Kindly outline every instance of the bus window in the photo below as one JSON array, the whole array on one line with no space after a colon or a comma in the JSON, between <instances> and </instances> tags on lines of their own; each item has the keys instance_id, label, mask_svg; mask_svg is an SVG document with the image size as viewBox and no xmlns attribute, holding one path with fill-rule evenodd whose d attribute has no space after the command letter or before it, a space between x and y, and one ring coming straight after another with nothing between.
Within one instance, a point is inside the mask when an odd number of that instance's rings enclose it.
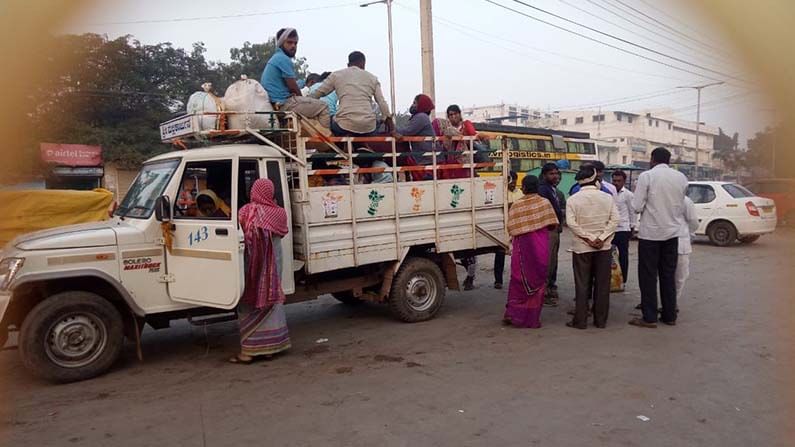
<instances>
[{"instance_id":1,"label":"bus window","mask_svg":"<svg viewBox=\"0 0 795 447\"><path fill-rule=\"evenodd\" d=\"M535 140L536 144L536 146L535 150L543 152L553 152L553 146L551 141L547 140Z\"/></svg>"}]
</instances>

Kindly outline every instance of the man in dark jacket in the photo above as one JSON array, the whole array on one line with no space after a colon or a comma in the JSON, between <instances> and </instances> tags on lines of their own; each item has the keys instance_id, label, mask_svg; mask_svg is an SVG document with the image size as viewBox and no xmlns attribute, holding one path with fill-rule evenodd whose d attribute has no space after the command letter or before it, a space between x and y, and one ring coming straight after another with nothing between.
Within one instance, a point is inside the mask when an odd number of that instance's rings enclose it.
<instances>
[{"instance_id":1,"label":"man in dark jacket","mask_svg":"<svg viewBox=\"0 0 795 447\"><path fill-rule=\"evenodd\" d=\"M565 221L563 213L565 207L560 198L563 195L557 190L557 186L560 182L561 178L560 170L556 164L551 162L546 164L542 167L541 174L541 180L538 194L550 201L557 217L560 223ZM548 270L546 294L544 304L550 306L557 306L558 300L557 283L556 285L557 275L558 259L560 240L560 235L562 231L562 225L559 225L557 229L549 232L550 238L549 245L550 257Z\"/></svg>"}]
</instances>

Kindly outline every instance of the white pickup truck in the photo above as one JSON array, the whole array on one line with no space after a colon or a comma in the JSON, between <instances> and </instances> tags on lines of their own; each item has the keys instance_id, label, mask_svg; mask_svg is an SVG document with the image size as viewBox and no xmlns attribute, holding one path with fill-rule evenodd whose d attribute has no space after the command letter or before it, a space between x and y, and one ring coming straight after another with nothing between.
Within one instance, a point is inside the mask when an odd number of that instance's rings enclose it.
<instances>
[{"instance_id":1,"label":"white pickup truck","mask_svg":"<svg viewBox=\"0 0 795 447\"><path fill-rule=\"evenodd\" d=\"M244 287L244 246L236 211L249 200L250 187L256 178L267 177L275 183L276 201L286 208L292 231L282 239L282 283L289 304L330 293L347 304L363 299L385 302L400 321L413 322L431 319L443 303L446 288L459 289L454 258L492 251L505 246L507 209L505 177L476 177L474 169L495 163L475 163L471 148L458 168L470 170L469 177L441 181L436 152L430 153L431 165L400 168L393 138L381 138L393 150L380 156L391 162L388 168L360 168L348 161L365 156L355 150L359 142L350 138L316 138L303 136L301 118L279 113L269 129L199 130L201 116L188 115L160 126L164 141L205 140L205 147L172 152L148 159L110 221L65 227L20 236L2 249L0 265L0 342L5 343L10 329L18 331L19 354L28 370L51 381L64 382L90 378L105 372L119 356L125 336L139 345L144 323L156 328L168 328L170 320L215 321L220 313L232 318ZM333 141L348 149L324 152L344 164L333 169L313 169L310 146L331 147ZM195 206L195 195L210 189L228 210L204 218ZM402 170L433 172L433 181L400 181ZM365 183L356 180L368 172L392 173L390 183ZM309 181L325 177L336 181Z\"/></svg>"}]
</instances>

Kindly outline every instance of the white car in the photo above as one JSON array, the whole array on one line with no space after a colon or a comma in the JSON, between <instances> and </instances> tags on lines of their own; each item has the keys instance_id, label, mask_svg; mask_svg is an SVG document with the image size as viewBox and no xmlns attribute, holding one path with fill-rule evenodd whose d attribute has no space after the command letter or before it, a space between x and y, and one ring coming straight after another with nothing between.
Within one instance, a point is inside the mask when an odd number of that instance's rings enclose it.
<instances>
[{"instance_id":1,"label":"white car","mask_svg":"<svg viewBox=\"0 0 795 447\"><path fill-rule=\"evenodd\" d=\"M759 197L747 189L735 183L712 181L693 181L688 184L687 196L694 202L700 224L696 232L697 235L707 235L712 243L719 246L725 246L731 244L736 240L742 243L751 243L755 241L762 235L772 233L775 229L777 221L775 203L772 199Z\"/></svg>"}]
</instances>

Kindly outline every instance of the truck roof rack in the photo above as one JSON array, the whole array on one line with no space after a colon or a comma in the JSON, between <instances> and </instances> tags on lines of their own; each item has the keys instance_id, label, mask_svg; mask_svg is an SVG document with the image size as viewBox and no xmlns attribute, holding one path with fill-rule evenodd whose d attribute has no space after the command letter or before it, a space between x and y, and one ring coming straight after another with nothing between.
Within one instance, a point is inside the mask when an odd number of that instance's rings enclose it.
<instances>
[{"instance_id":1,"label":"truck roof rack","mask_svg":"<svg viewBox=\"0 0 795 447\"><path fill-rule=\"evenodd\" d=\"M243 138L250 138L252 130L264 135L283 133L295 133L299 132L298 118L294 113L277 111L263 112L248 112L223 111L195 113L182 115L160 124L161 142L175 144L187 149L189 143L210 141L217 142L234 141ZM233 120L239 126L233 127L228 124Z\"/></svg>"}]
</instances>

